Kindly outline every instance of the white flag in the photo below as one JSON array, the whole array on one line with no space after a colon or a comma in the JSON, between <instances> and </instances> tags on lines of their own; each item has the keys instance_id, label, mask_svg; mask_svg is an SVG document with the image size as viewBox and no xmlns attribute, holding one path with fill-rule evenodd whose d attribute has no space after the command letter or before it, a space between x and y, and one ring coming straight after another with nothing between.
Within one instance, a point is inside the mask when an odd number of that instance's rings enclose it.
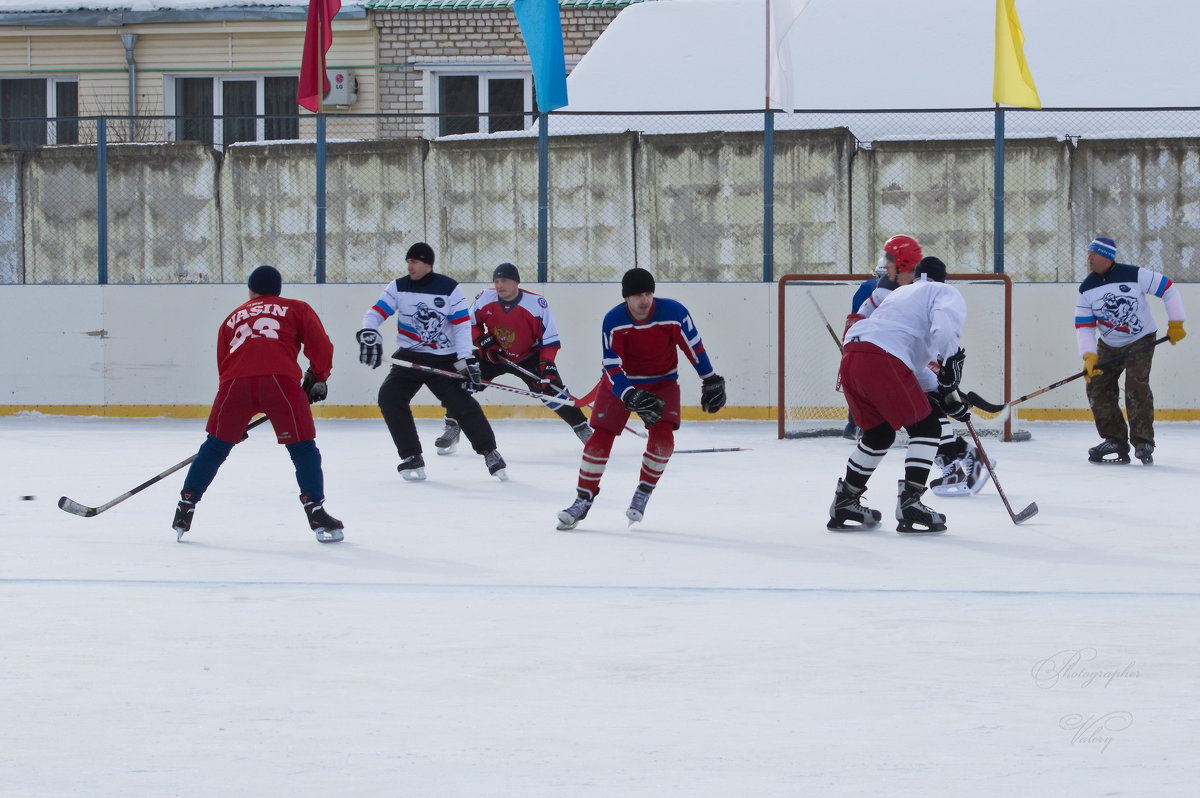
<instances>
[{"instance_id":1,"label":"white flag","mask_svg":"<svg viewBox=\"0 0 1200 798\"><path fill-rule=\"evenodd\" d=\"M768 86L767 97L772 107L779 107L788 112L794 111L794 100L795 78L791 56L789 38L797 29L798 19L810 0L767 0L767 12L770 28L769 45L773 50L768 55Z\"/></svg>"}]
</instances>

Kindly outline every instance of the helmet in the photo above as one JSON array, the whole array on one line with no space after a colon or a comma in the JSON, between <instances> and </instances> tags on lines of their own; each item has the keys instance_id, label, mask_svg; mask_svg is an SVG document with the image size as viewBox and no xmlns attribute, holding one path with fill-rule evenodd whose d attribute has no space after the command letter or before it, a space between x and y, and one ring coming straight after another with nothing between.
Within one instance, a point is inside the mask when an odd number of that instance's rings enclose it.
<instances>
[{"instance_id":1,"label":"helmet","mask_svg":"<svg viewBox=\"0 0 1200 798\"><path fill-rule=\"evenodd\" d=\"M894 235L886 241L883 248L885 253L891 255L898 272L906 272L914 270L922 258L922 251L920 245L915 238L905 235Z\"/></svg>"}]
</instances>

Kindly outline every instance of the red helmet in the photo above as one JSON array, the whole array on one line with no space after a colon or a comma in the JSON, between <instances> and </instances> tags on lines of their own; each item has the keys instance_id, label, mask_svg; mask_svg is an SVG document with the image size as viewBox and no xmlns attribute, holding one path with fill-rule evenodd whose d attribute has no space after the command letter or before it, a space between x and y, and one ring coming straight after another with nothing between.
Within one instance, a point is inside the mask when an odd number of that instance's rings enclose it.
<instances>
[{"instance_id":1,"label":"red helmet","mask_svg":"<svg viewBox=\"0 0 1200 798\"><path fill-rule=\"evenodd\" d=\"M906 235L894 235L886 241L883 248L886 254L891 255L898 272L906 272L915 270L922 257L922 250L918 241L913 237Z\"/></svg>"}]
</instances>

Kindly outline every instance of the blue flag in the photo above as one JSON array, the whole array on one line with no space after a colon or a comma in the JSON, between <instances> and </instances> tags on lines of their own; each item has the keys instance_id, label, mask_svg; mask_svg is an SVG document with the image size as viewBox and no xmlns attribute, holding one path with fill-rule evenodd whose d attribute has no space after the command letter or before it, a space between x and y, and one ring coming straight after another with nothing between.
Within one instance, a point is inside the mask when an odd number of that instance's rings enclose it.
<instances>
[{"instance_id":1,"label":"blue flag","mask_svg":"<svg viewBox=\"0 0 1200 798\"><path fill-rule=\"evenodd\" d=\"M514 0L514 11L527 48L532 67L538 109L544 113L567 105L566 69L560 12L557 0Z\"/></svg>"}]
</instances>

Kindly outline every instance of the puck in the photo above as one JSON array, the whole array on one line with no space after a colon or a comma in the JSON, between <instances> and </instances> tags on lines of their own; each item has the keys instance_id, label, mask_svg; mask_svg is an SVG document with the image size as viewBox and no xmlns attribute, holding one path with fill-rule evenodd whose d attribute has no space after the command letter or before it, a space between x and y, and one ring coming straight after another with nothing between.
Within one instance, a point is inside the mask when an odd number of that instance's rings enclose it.
<instances>
[{"instance_id":1,"label":"puck","mask_svg":"<svg viewBox=\"0 0 1200 798\"><path fill-rule=\"evenodd\" d=\"M35 500L35 496L31 495L24 495L19 498L23 501L31 501Z\"/></svg>"}]
</instances>

